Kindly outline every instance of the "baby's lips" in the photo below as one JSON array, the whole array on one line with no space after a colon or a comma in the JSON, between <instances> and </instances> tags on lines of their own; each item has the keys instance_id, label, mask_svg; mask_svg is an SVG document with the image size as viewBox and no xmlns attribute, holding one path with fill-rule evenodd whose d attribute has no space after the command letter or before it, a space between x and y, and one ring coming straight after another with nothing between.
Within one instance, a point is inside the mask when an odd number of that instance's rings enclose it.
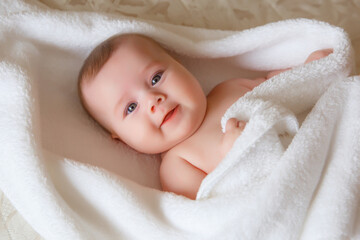
<instances>
[{"instance_id":1,"label":"baby's lips","mask_svg":"<svg viewBox=\"0 0 360 240\"><path fill-rule=\"evenodd\" d=\"M169 109L165 115L164 116L160 125L160 127L167 121L169 120L167 119L170 119L174 113L176 108L178 107L176 106L174 107Z\"/></svg>"}]
</instances>

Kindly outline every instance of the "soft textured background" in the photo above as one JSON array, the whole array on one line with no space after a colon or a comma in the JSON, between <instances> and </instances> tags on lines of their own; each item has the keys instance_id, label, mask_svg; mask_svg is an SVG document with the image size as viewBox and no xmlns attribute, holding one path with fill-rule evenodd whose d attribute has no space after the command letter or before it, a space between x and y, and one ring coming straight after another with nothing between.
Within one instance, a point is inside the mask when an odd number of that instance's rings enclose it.
<instances>
[{"instance_id":1,"label":"soft textured background","mask_svg":"<svg viewBox=\"0 0 360 240\"><path fill-rule=\"evenodd\" d=\"M264 0L260 1L246 0L216 0L212 1L202 0L93 0L89 1L83 0L39 0L37 1L49 7L63 11L98 11L144 19L160 21L188 26L207 28L211 29L238 30L249 28L280 20L299 17L312 18L328 22L334 25L344 28L348 33L352 41L354 47L356 59L356 72L360 74L360 0ZM4 194L0 192L0 240L37 239L42 239L23 219L19 213L14 208Z\"/></svg>"}]
</instances>

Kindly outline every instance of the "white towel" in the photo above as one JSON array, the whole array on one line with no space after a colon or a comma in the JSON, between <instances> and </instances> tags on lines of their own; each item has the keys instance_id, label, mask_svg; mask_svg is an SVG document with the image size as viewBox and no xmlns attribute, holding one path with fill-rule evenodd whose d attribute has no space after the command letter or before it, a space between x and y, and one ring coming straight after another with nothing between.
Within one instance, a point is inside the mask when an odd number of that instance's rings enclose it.
<instances>
[{"instance_id":1,"label":"white towel","mask_svg":"<svg viewBox=\"0 0 360 240\"><path fill-rule=\"evenodd\" d=\"M102 14L54 11L32 1L6 0L0 3L0 9L7 9L0 17L0 130L0 188L32 227L46 239L280 239L328 239L357 238L359 234L357 215L359 182L359 93L360 83L359 77L348 78L353 63L350 43L343 30L324 23L305 19L288 20L238 32L200 29ZM147 156L137 153L125 146L115 143L87 118L79 103L76 88L76 77L82 62L91 49L104 39L118 32L123 33L134 32L149 36L175 52L183 64L193 72L207 92L217 83L231 77L249 77L261 71L290 67L294 68L271 79L239 99L225 114L222 121L223 126L229 117L250 120L244 131L226 157L213 172L206 177L201 186L196 201L177 195L160 191L157 173L159 164L159 156ZM313 50L333 47L334 53L325 58L305 65L301 64Z\"/></svg>"}]
</instances>

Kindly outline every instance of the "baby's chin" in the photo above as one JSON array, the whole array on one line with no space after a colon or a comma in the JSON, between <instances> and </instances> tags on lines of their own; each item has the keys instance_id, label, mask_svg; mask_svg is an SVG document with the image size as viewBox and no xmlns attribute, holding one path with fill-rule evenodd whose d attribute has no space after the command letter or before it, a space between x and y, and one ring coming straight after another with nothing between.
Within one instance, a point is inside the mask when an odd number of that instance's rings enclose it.
<instances>
[{"instance_id":1,"label":"baby's chin","mask_svg":"<svg viewBox=\"0 0 360 240\"><path fill-rule=\"evenodd\" d=\"M159 144L155 147L156 146L145 146L147 147L141 146L129 146L131 147L137 151L141 153L148 154L160 154L164 153L168 151L177 145L179 143L171 143L173 144L168 143L166 144L162 144L160 147Z\"/></svg>"},{"instance_id":2,"label":"baby's chin","mask_svg":"<svg viewBox=\"0 0 360 240\"><path fill-rule=\"evenodd\" d=\"M140 143L136 146L134 146L128 145L137 151L141 153L150 154L161 154L166 152L173 148L177 145L185 140L190 136L187 135L185 136L183 136L177 139L172 139L171 141L151 142L151 144L142 144Z\"/></svg>"},{"instance_id":3,"label":"baby's chin","mask_svg":"<svg viewBox=\"0 0 360 240\"><path fill-rule=\"evenodd\" d=\"M131 147L137 151L142 153L149 154L161 154L166 152L175 147L179 144L183 142L193 135L198 129L203 121L199 121L195 125L194 122L185 126L180 127L182 128L177 128L178 132L171 131L171 134L167 134L167 137L158 138L157 139L155 135L152 139L147 138L139 141L133 141L133 145L132 143L126 143Z\"/></svg>"}]
</instances>

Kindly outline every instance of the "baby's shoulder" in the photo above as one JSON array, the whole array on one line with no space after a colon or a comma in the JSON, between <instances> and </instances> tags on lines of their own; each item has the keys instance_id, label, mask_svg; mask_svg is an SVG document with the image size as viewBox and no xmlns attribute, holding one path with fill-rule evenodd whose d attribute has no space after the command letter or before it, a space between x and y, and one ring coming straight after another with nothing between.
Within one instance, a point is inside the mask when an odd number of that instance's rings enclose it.
<instances>
[{"instance_id":1,"label":"baby's shoulder","mask_svg":"<svg viewBox=\"0 0 360 240\"><path fill-rule=\"evenodd\" d=\"M217 88L232 89L245 88L249 90L251 90L255 87L266 81L266 78L264 77L260 77L252 79L244 78L236 78L227 80L222 82L215 87Z\"/></svg>"},{"instance_id":2,"label":"baby's shoulder","mask_svg":"<svg viewBox=\"0 0 360 240\"><path fill-rule=\"evenodd\" d=\"M242 78L233 78L235 79L230 79L222 82L217 85L212 89L208 95L208 97L217 96L223 97L224 96L229 96L233 94L237 96L241 96L247 92L252 90L255 87L259 85L265 81L267 79L263 78L250 79Z\"/></svg>"},{"instance_id":3,"label":"baby's shoulder","mask_svg":"<svg viewBox=\"0 0 360 240\"><path fill-rule=\"evenodd\" d=\"M231 79L223 81L215 86L210 92L208 96L213 95L215 95L223 93L228 93L233 91L237 91L240 89L246 89L243 84L245 79L239 78L235 78L237 79Z\"/></svg>"},{"instance_id":4,"label":"baby's shoulder","mask_svg":"<svg viewBox=\"0 0 360 240\"><path fill-rule=\"evenodd\" d=\"M241 86L241 80L240 78L237 78L233 79L229 79L221 82L215 86L212 90L213 91L219 91L226 90L230 88Z\"/></svg>"}]
</instances>

